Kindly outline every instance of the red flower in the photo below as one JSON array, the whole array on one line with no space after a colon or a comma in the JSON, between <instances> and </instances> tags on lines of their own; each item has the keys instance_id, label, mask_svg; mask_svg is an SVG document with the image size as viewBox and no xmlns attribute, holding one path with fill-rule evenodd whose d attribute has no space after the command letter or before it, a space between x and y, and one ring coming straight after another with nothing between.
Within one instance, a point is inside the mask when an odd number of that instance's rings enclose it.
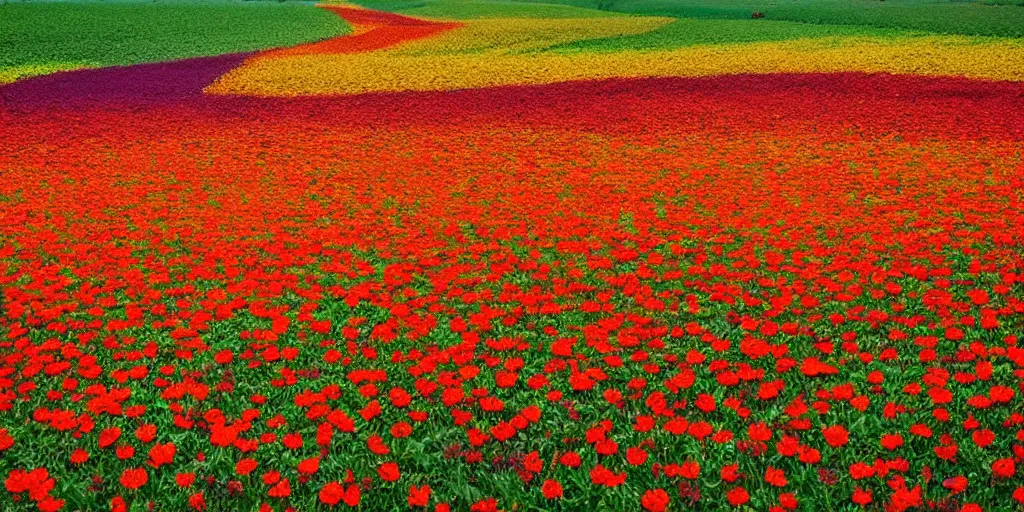
<instances>
[{"instance_id":1,"label":"red flower","mask_svg":"<svg viewBox=\"0 0 1024 512\"><path fill-rule=\"evenodd\" d=\"M896 482L895 489L891 496L889 507L894 510L901 512L923 505L922 490L920 486L916 486L911 489L907 489L901 480Z\"/></svg>"},{"instance_id":2,"label":"red flower","mask_svg":"<svg viewBox=\"0 0 1024 512\"><path fill-rule=\"evenodd\" d=\"M70 455L70 461L72 464L79 465L83 464L89 460L90 454L85 450L81 449L77 449Z\"/></svg>"},{"instance_id":3,"label":"red flower","mask_svg":"<svg viewBox=\"0 0 1024 512\"><path fill-rule=\"evenodd\" d=\"M856 505L864 506L872 502L872 491L863 489L857 486L854 491L852 496L852 500Z\"/></svg>"},{"instance_id":4,"label":"red flower","mask_svg":"<svg viewBox=\"0 0 1024 512\"><path fill-rule=\"evenodd\" d=\"M189 487L194 484L195 478L195 473L178 473L175 478L176 484L180 487L185 488Z\"/></svg>"},{"instance_id":5,"label":"red flower","mask_svg":"<svg viewBox=\"0 0 1024 512\"><path fill-rule=\"evenodd\" d=\"M727 500L729 504L735 507L742 505L748 502L750 497L748 492L743 487L736 487L729 491L726 495Z\"/></svg>"},{"instance_id":6,"label":"red flower","mask_svg":"<svg viewBox=\"0 0 1024 512\"><path fill-rule=\"evenodd\" d=\"M769 440L772 438L773 434L770 428L765 424L764 422L751 424L748 428L748 438L753 441L764 442Z\"/></svg>"},{"instance_id":7,"label":"red flower","mask_svg":"<svg viewBox=\"0 0 1024 512\"><path fill-rule=\"evenodd\" d=\"M286 478L279 481L271 487L268 491L268 496L275 498L283 498L291 496L291 490L289 480Z\"/></svg>"},{"instance_id":8,"label":"red flower","mask_svg":"<svg viewBox=\"0 0 1024 512\"><path fill-rule=\"evenodd\" d=\"M305 475L312 475L318 471L320 462L318 458L308 458L310 459L305 459L299 462L297 469L300 474Z\"/></svg>"},{"instance_id":9,"label":"red flower","mask_svg":"<svg viewBox=\"0 0 1024 512\"><path fill-rule=\"evenodd\" d=\"M641 505L647 510L651 512L664 512L669 505L670 499L666 491L659 489L647 490L641 498Z\"/></svg>"},{"instance_id":10,"label":"red flower","mask_svg":"<svg viewBox=\"0 0 1024 512\"><path fill-rule=\"evenodd\" d=\"M346 488L337 482L330 482L322 487L319 493L319 501L332 507L343 501L347 505L351 507L358 506L360 501L360 492L359 487L355 485L351 485Z\"/></svg>"},{"instance_id":11,"label":"red flower","mask_svg":"<svg viewBox=\"0 0 1024 512\"><path fill-rule=\"evenodd\" d=\"M982 448L986 448L994 442L996 438L996 436L994 432L988 429L977 429L972 434L972 439L976 445Z\"/></svg>"},{"instance_id":12,"label":"red flower","mask_svg":"<svg viewBox=\"0 0 1024 512\"><path fill-rule=\"evenodd\" d=\"M993 462L991 467L994 477L1001 478L1007 479L1012 477L1015 473L1015 461L1011 458L1002 458L1004 459L999 459Z\"/></svg>"},{"instance_id":13,"label":"red flower","mask_svg":"<svg viewBox=\"0 0 1024 512\"><path fill-rule=\"evenodd\" d=\"M119 445L115 450L115 454L118 459L125 460L132 458L135 454L135 450L134 446L125 444L126 445Z\"/></svg>"},{"instance_id":14,"label":"red flower","mask_svg":"<svg viewBox=\"0 0 1024 512\"><path fill-rule=\"evenodd\" d=\"M14 437L10 436L6 428L0 428L0 453L10 448L14 445Z\"/></svg>"},{"instance_id":15,"label":"red flower","mask_svg":"<svg viewBox=\"0 0 1024 512\"><path fill-rule=\"evenodd\" d=\"M626 450L626 458L627 462L631 465L640 465L645 463L648 457L648 453L640 448L631 447Z\"/></svg>"},{"instance_id":16,"label":"red flower","mask_svg":"<svg viewBox=\"0 0 1024 512\"><path fill-rule=\"evenodd\" d=\"M117 496L112 498L110 504L110 508L111 512L127 512L128 509L125 501L121 496Z\"/></svg>"},{"instance_id":17,"label":"red flower","mask_svg":"<svg viewBox=\"0 0 1024 512\"><path fill-rule=\"evenodd\" d=\"M151 424L145 424L140 426L136 429L135 434L136 438L144 443L148 443L152 441L155 437L157 433L157 429L155 425Z\"/></svg>"},{"instance_id":18,"label":"red flower","mask_svg":"<svg viewBox=\"0 0 1024 512\"><path fill-rule=\"evenodd\" d=\"M1013 494L1013 499L1019 503L1024 504L1024 487L1017 487Z\"/></svg>"},{"instance_id":19,"label":"red flower","mask_svg":"<svg viewBox=\"0 0 1024 512\"><path fill-rule=\"evenodd\" d=\"M498 508L497 501L493 498L486 498L476 502L471 505L470 510L472 512L498 512Z\"/></svg>"},{"instance_id":20,"label":"red flower","mask_svg":"<svg viewBox=\"0 0 1024 512\"><path fill-rule=\"evenodd\" d=\"M698 478L701 471L701 466L695 461L685 461L679 465L678 475L689 480L694 480Z\"/></svg>"},{"instance_id":21,"label":"red flower","mask_svg":"<svg viewBox=\"0 0 1024 512\"><path fill-rule=\"evenodd\" d=\"M388 482L397 481L400 477L400 473L398 465L393 462L388 462L381 465L378 469L378 474L381 479Z\"/></svg>"},{"instance_id":22,"label":"red flower","mask_svg":"<svg viewBox=\"0 0 1024 512\"><path fill-rule=\"evenodd\" d=\"M598 464L591 470L590 475L592 483L596 485L602 485L608 487L616 487L625 482L627 477L626 473L619 473L617 474L609 470L600 464Z\"/></svg>"},{"instance_id":23,"label":"red flower","mask_svg":"<svg viewBox=\"0 0 1024 512\"><path fill-rule=\"evenodd\" d=\"M785 476L785 472L783 470L768 466L764 479L766 483L776 487L783 487L788 484Z\"/></svg>"},{"instance_id":24,"label":"red flower","mask_svg":"<svg viewBox=\"0 0 1024 512\"><path fill-rule=\"evenodd\" d=\"M149 465L154 468L158 468L163 465L172 463L176 452L176 446L172 443L168 443L164 444L156 444L152 446L149 452Z\"/></svg>"},{"instance_id":25,"label":"red flower","mask_svg":"<svg viewBox=\"0 0 1024 512\"><path fill-rule=\"evenodd\" d=\"M494 426L489 429L490 434L499 441L504 441L512 437L516 434L516 429L508 423L503 421Z\"/></svg>"},{"instance_id":26,"label":"red flower","mask_svg":"<svg viewBox=\"0 0 1024 512\"><path fill-rule=\"evenodd\" d=\"M799 506L799 502L794 493L783 493L779 495L779 502L782 507L789 510L795 510Z\"/></svg>"},{"instance_id":27,"label":"red flower","mask_svg":"<svg viewBox=\"0 0 1024 512\"><path fill-rule=\"evenodd\" d=\"M371 435L367 440L367 446L369 450L373 453L377 455L386 455L390 453L390 448L383 442L383 438L377 435Z\"/></svg>"},{"instance_id":28,"label":"red flower","mask_svg":"<svg viewBox=\"0 0 1024 512\"><path fill-rule=\"evenodd\" d=\"M54 498L51 496L47 496L36 504L40 512L56 512L62 508L65 504L65 500L61 500Z\"/></svg>"},{"instance_id":29,"label":"red flower","mask_svg":"<svg viewBox=\"0 0 1024 512\"><path fill-rule=\"evenodd\" d=\"M582 459L578 453L572 452L568 452L560 456L559 463L567 467L573 468L577 468L582 464Z\"/></svg>"},{"instance_id":30,"label":"red flower","mask_svg":"<svg viewBox=\"0 0 1024 512\"><path fill-rule=\"evenodd\" d=\"M343 499L345 491L342 485L337 482L329 482L322 487L318 496L321 502L330 506L336 505Z\"/></svg>"},{"instance_id":31,"label":"red flower","mask_svg":"<svg viewBox=\"0 0 1024 512\"><path fill-rule=\"evenodd\" d=\"M121 429L117 427L112 427L102 431L99 435L99 439L98 444L100 448L106 448L114 444L121 436Z\"/></svg>"},{"instance_id":32,"label":"red flower","mask_svg":"<svg viewBox=\"0 0 1024 512\"><path fill-rule=\"evenodd\" d=\"M207 506L204 494L203 492L198 492L189 496L188 503L190 507L194 510L200 511L205 510Z\"/></svg>"},{"instance_id":33,"label":"red flower","mask_svg":"<svg viewBox=\"0 0 1024 512\"><path fill-rule=\"evenodd\" d=\"M245 458L238 461L235 466L235 472L241 476L245 476L249 474L257 468L258 464L254 459L249 458Z\"/></svg>"},{"instance_id":34,"label":"red flower","mask_svg":"<svg viewBox=\"0 0 1024 512\"><path fill-rule=\"evenodd\" d=\"M823 434L827 443L834 448L838 448L847 444L849 440L848 432L845 427L839 425L826 427L823 430Z\"/></svg>"},{"instance_id":35,"label":"red flower","mask_svg":"<svg viewBox=\"0 0 1024 512\"><path fill-rule=\"evenodd\" d=\"M407 500L410 507L425 507L428 505L431 492L430 486L424 485L420 487L410 486Z\"/></svg>"},{"instance_id":36,"label":"red flower","mask_svg":"<svg viewBox=\"0 0 1024 512\"><path fill-rule=\"evenodd\" d=\"M955 477L946 479L942 482L942 486L950 490L951 493L956 494L961 492L965 490L968 486L968 482L967 478L960 476Z\"/></svg>"},{"instance_id":37,"label":"red flower","mask_svg":"<svg viewBox=\"0 0 1024 512\"><path fill-rule=\"evenodd\" d=\"M282 443L288 448L292 450L296 450L300 449L303 445L303 440L301 435L297 433L287 433L282 439Z\"/></svg>"},{"instance_id":38,"label":"red flower","mask_svg":"<svg viewBox=\"0 0 1024 512\"><path fill-rule=\"evenodd\" d=\"M724 481L732 483L736 481L740 476L739 465L735 463L729 465L723 466L720 471L720 478Z\"/></svg>"},{"instance_id":39,"label":"red flower","mask_svg":"<svg viewBox=\"0 0 1024 512\"><path fill-rule=\"evenodd\" d=\"M894 450L903 445L904 440L901 434L898 433L894 434L886 434L881 437L881 444L885 449L890 450Z\"/></svg>"},{"instance_id":40,"label":"red flower","mask_svg":"<svg viewBox=\"0 0 1024 512\"><path fill-rule=\"evenodd\" d=\"M545 480L541 487L541 490L544 497L549 500L561 498L563 495L563 489L561 485L558 481L549 479L550 480Z\"/></svg>"},{"instance_id":41,"label":"red flower","mask_svg":"<svg viewBox=\"0 0 1024 512\"><path fill-rule=\"evenodd\" d=\"M391 430L391 434L393 438L399 439L408 437L412 434L413 430L412 426L406 422L397 422L392 426Z\"/></svg>"},{"instance_id":42,"label":"red flower","mask_svg":"<svg viewBox=\"0 0 1024 512\"><path fill-rule=\"evenodd\" d=\"M359 505L361 496L360 488L355 485L349 485L345 490L343 500L345 504L351 507L355 507Z\"/></svg>"},{"instance_id":43,"label":"red flower","mask_svg":"<svg viewBox=\"0 0 1024 512\"><path fill-rule=\"evenodd\" d=\"M127 469L123 471L120 477L120 483L124 488L132 490L140 488L148 482L149 476L144 468L135 468L133 469Z\"/></svg>"}]
</instances>

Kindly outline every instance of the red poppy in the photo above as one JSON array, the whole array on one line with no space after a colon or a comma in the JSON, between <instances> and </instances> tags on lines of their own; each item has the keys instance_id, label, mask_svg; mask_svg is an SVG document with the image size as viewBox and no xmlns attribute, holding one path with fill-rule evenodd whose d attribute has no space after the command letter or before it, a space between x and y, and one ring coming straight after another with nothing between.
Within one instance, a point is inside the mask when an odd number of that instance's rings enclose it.
<instances>
[{"instance_id":1,"label":"red poppy","mask_svg":"<svg viewBox=\"0 0 1024 512\"><path fill-rule=\"evenodd\" d=\"M854 491L852 496L852 500L856 505L864 506L871 503L873 499L871 490L867 490L857 487Z\"/></svg>"},{"instance_id":2,"label":"red poppy","mask_svg":"<svg viewBox=\"0 0 1024 512\"><path fill-rule=\"evenodd\" d=\"M344 498L345 490L343 486L337 482L329 482L322 487L318 495L320 502L332 506L337 505Z\"/></svg>"},{"instance_id":3,"label":"red poppy","mask_svg":"<svg viewBox=\"0 0 1024 512\"><path fill-rule=\"evenodd\" d=\"M120 476L120 482L123 487L130 490L138 489L147 483L149 479L149 476L144 468L125 469Z\"/></svg>"},{"instance_id":4,"label":"red poppy","mask_svg":"<svg viewBox=\"0 0 1024 512\"><path fill-rule=\"evenodd\" d=\"M55 512L61 509L65 505L65 500L57 499L51 496L47 496L39 501L36 504L40 512Z\"/></svg>"},{"instance_id":5,"label":"red poppy","mask_svg":"<svg viewBox=\"0 0 1024 512\"><path fill-rule=\"evenodd\" d=\"M838 448L847 444L849 440L849 436L846 428L840 425L836 425L823 428L823 434L827 443L834 448Z\"/></svg>"},{"instance_id":6,"label":"red poppy","mask_svg":"<svg viewBox=\"0 0 1024 512\"><path fill-rule=\"evenodd\" d=\"M1012 478L1015 473L1016 469L1014 460L1011 458L1002 458L993 462L991 467L993 475L998 478L1003 478L1005 479Z\"/></svg>"},{"instance_id":7,"label":"red poppy","mask_svg":"<svg viewBox=\"0 0 1024 512\"><path fill-rule=\"evenodd\" d=\"M541 490L544 497L549 500L558 499L563 496L563 489L561 485L557 480L545 480L541 487Z\"/></svg>"},{"instance_id":8,"label":"red poppy","mask_svg":"<svg viewBox=\"0 0 1024 512\"><path fill-rule=\"evenodd\" d=\"M561 456L559 460L559 463L567 467L576 468L580 466L582 462L580 455L575 452L567 452Z\"/></svg>"},{"instance_id":9,"label":"red poppy","mask_svg":"<svg viewBox=\"0 0 1024 512\"><path fill-rule=\"evenodd\" d=\"M400 477L400 473L398 465L393 462L387 462L380 465L377 471L380 478L385 481L390 482L397 481Z\"/></svg>"},{"instance_id":10,"label":"red poppy","mask_svg":"<svg viewBox=\"0 0 1024 512\"><path fill-rule=\"evenodd\" d=\"M77 449L73 451L70 457L70 461L72 464L79 465L83 464L89 460L90 456L88 452L82 449Z\"/></svg>"},{"instance_id":11,"label":"red poppy","mask_svg":"<svg viewBox=\"0 0 1024 512\"><path fill-rule=\"evenodd\" d=\"M737 507L748 502L750 498L749 493L743 487L735 487L726 493L726 498L730 505Z\"/></svg>"},{"instance_id":12,"label":"red poppy","mask_svg":"<svg viewBox=\"0 0 1024 512\"><path fill-rule=\"evenodd\" d=\"M172 443L168 443L164 444L154 444L149 451L149 465L154 468L158 468L163 465L172 463L176 453L176 446Z\"/></svg>"},{"instance_id":13,"label":"red poppy","mask_svg":"<svg viewBox=\"0 0 1024 512\"><path fill-rule=\"evenodd\" d=\"M207 506L204 493L202 492L198 492L189 496L188 501L189 507L194 510L199 511L206 510Z\"/></svg>"},{"instance_id":14,"label":"red poppy","mask_svg":"<svg viewBox=\"0 0 1024 512\"><path fill-rule=\"evenodd\" d=\"M942 486L950 490L951 493L956 494L964 491L968 486L968 482L967 478L960 476L955 477L947 479L942 482Z\"/></svg>"},{"instance_id":15,"label":"red poppy","mask_svg":"<svg viewBox=\"0 0 1024 512\"><path fill-rule=\"evenodd\" d=\"M626 458L627 462L631 465L642 465L646 461L648 457L648 453L642 449L634 447L626 449Z\"/></svg>"},{"instance_id":16,"label":"red poppy","mask_svg":"<svg viewBox=\"0 0 1024 512\"><path fill-rule=\"evenodd\" d=\"M419 487L410 486L407 500L410 507L426 507L429 503L431 491L430 487L427 485L423 485Z\"/></svg>"},{"instance_id":17,"label":"red poppy","mask_svg":"<svg viewBox=\"0 0 1024 512\"><path fill-rule=\"evenodd\" d=\"M249 458L245 458L238 461L235 466L235 472L241 476L245 476L249 474L257 468L258 464L254 459Z\"/></svg>"},{"instance_id":18,"label":"red poppy","mask_svg":"<svg viewBox=\"0 0 1024 512\"><path fill-rule=\"evenodd\" d=\"M175 481L178 486L183 488L187 488L192 486L195 480L195 473L178 473L175 478Z\"/></svg>"},{"instance_id":19,"label":"red poppy","mask_svg":"<svg viewBox=\"0 0 1024 512\"><path fill-rule=\"evenodd\" d=\"M766 483L775 487L784 487L788 484L784 471L770 466L766 469L766 473L764 479Z\"/></svg>"},{"instance_id":20,"label":"red poppy","mask_svg":"<svg viewBox=\"0 0 1024 512\"><path fill-rule=\"evenodd\" d=\"M9 435L8 430L4 428L0 428L0 452L5 451L15 445L13 436Z\"/></svg>"},{"instance_id":21,"label":"red poppy","mask_svg":"<svg viewBox=\"0 0 1024 512\"><path fill-rule=\"evenodd\" d=\"M310 459L305 459L299 462L297 469L300 474L305 475L311 475L317 472L319 468L320 462L319 458L308 458Z\"/></svg>"},{"instance_id":22,"label":"red poppy","mask_svg":"<svg viewBox=\"0 0 1024 512\"><path fill-rule=\"evenodd\" d=\"M111 427L100 432L99 439L99 448L106 448L114 444L121 436L121 429L117 427Z\"/></svg>"},{"instance_id":23,"label":"red poppy","mask_svg":"<svg viewBox=\"0 0 1024 512\"><path fill-rule=\"evenodd\" d=\"M670 499L667 492L662 489L658 488L659 489L647 490L641 498L641 504L645 510L652 512L664 512L667 508L670 502Z\"/></svg>"},{"instance_id":24,"label":"red poppy","mask_svg":"<svg viewBox=\"0 0 1024 512\"><path fill-rule=\"evenodd\" d=\"M267 495L273 498L285 498L291 496L291 489L289 480L286 478L280 480L268 490Z\"/></svg>"},{"instance_id":25,"label":"red poppy","mask_svg":"<svg viewBox=\"0 0 1024 512\"><path fill-rule=\"evenodd\" d=\"M897 433L895 434L884 434L881 438L881 445L886 449L892 451L903 445L904 441L902 435Z\"/></svg>"}]
</instances>

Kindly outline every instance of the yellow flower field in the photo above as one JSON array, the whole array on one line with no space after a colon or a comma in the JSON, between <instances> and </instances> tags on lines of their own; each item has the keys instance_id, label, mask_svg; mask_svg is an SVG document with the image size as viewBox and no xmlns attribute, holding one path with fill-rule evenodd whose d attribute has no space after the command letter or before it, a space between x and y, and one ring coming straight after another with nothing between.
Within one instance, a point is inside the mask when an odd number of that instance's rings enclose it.
<instances>
[{"instance_id":1,"label":"yellow flower field","mask_svg":"<svg viewBox=\"0 0 1024 512\"><path fill-rule=\"evenodd\" d=\"M450 90L493 86L542 84L578 80L653 77L690 77L729 74L795 72L875 72L1016 81L1024 80L1024 48L1018 40L937 35L890 38L866 36L812 38L770 42L695 46L656 51L580 52L553 50L556 46L575 41L635 34L653 30L671 21L667 18L622 16L607 18L573 19L486 19L465 21L464 26L437 36L378 51L348 54L276 56L271 54L255 57L208 87L207 93L270 96L344 95L370 92Z\"/></svg>"},{"instance_id":2,"label":"yellow flower field","mask_svg":"<svg viewBox=\"0 0 1024 512\"><path fill-rule=\"evenodd\" d=\"M22 78L53 73L60 71L64 71L84 68L89 66L80 63L66 62L52 62L48 63L44 63L10 67L0 67L0 84L10 83Z\"/></svg>"}]
</instances>

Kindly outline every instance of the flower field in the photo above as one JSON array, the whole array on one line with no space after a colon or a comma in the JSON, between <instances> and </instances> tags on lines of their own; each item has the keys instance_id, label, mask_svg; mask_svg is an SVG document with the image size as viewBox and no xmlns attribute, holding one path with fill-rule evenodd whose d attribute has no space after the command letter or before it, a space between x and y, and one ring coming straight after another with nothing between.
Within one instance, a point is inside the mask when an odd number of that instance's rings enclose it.
<instances>
[{"instance_id":1,"label":"flower field","mask_svg":"<svg viewBox=\"0 0 1024 512\"><path fill-rule=\"evenodd\" d=\"M1016 511L1024 506L1024 43L989 19L1014 19L1018 5L940 4L963 18L960 31L910 18L922 2L891 0L844 19L843 9L821 0L821 20L763 9L764 19L729 17L757 2L729 0L710 18L706 1L686 1L688 12L653 1L557 4L479 0L319 5L224 4L221 9L313 10L336 19L338 33L118 66L56 72L0 85L0 499L1 511L519 511L836 510L849 511Z\"/></svg>"},{"instance_id":2,"label":"flower field","mask_svg":"<svg viewBox=\"0 0 1024 512\"><path fill-rule=\"evenodd\" d=\"M444 24L437 27L442 34L372 51L292 51L261 53L217 80L205 91L212 94L271 96L317 96L381 92L445 90L616 78L691 77L757 73L860 72L952 76L997 80L1024 81L1024 42L1019 38L963 36L832 26L827 29L783 22L781 35L777 26L745 40L746 26L710 22L709 33L693 42L677 34L693 33L692 27L673 28L674 18L621 15L573 18L525 18L491 17L462 20L460 30L444 30ZM346 7L332 9L356 27L375 27L365 38L385 31L396 15L384 15L379 21ZM358 48L359 39L341 37L336 44ZM707 45L708 34L716 44Z\"/></svg>"},{"instance_id":3,"label":"flower field","mask_svg":"<svg viewBox=\"0 0 1024 512\"><path fill-rule=\"evenodd\" d=\"M291 46L347 33L348 26L344 21L310 5L249 2L231 3L218 0L204 3L146 3L125 1L109 2L87 1L77 3L63 2L8 2L0 6L0 85L20 78L65 70L153 62Z\"/></svg>"}]
</instances>

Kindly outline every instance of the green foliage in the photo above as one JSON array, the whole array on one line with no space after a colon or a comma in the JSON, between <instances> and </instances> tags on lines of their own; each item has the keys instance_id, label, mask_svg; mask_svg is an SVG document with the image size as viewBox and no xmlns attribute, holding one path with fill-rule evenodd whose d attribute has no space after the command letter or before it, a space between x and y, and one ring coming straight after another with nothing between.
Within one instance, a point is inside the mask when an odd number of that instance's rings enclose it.
<instances>
[{"instance_id":1,"label":"green foliage","mask_svg":"<svg viewBox=\"0 0 1024 512\"><path fill-rule=\"evenodd\" d=\"M510 0L356 0L356 3L368 8L424 17L453 19L498 18L512 17L521 18L577 18L609 16L614 14L588 7L582 8L552 3L527 3Z\"/></svg>"},{"instance_id":2,"label":"green foliage","mask_svg":"<svg viewBox=\"0 0 1024 512\"><path fill-rule=\"evenodd\" d=\"M542 0L547 3L557 3L579 7L627 13L695 18L751 19L754 12L764 13L764 21L779 20L815 24L845 25L926 31L935 33L985 36L1024 37L1024 9L1020 9L1021 0L989 0L967 1L932 0L673 0ZM521 0L531 2L541 0Z\"/></svg>"},{"instance_id":3,"label":"green foliage","mask_svg":"<svg viewBox=\"0 0 1024 512\"><path fill-rule=\"evenodd\" d=\"M558 50L612 51L627 50L658 50L705 44L748 43L786 40L804 38L847 36L895 36L909 33L889 29L836 25L820 25L780 21L711 19L701 20L681 18L657 30L646 33L620 37L581 41L559 47Z\"/></svg>"},{"instance_id":4,"label":"green foliage","mask_svg":"<svg viewBox=\"0 0 1024 512\"><path fill-rule=\"evenodd\" d=\"M334 13L303 3L237 2L209 3L138 3L134 2L96 3L27 3L17 2L0 5L0 76L5 69L36 67L40 69L60 63L65 67L123 65L256 50L265 48L289 46L346 33L349 26Z\"/></svg>"}]
</instances>

